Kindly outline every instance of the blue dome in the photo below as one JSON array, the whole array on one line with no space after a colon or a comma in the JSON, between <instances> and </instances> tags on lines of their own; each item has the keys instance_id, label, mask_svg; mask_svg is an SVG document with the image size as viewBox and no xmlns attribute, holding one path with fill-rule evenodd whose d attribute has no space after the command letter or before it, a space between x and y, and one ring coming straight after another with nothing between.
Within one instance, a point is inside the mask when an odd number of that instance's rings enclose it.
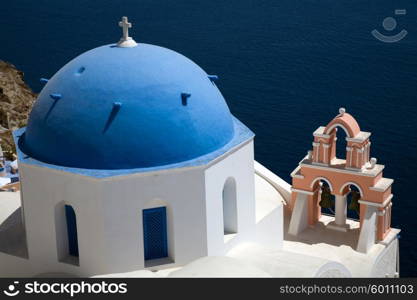
<instances>
[{"instance_id":1,"label":"blue dome","mask_svg":"<svg viewBox=\"0 0 417 300\"><path fill-rule=\"evenodd\" d=\"M103 46L84 53L67 64L51 78L41 92L31 112L26 130L19 142L20 149L27 155L43 162L62 166L91 169L127 169L153 167L186 161L212 152L222 147L232 139L234 134L233 118L222 95L203 70L189 59L175 52L161 47L145 44L130 48L123 48L112 45Z\"/></svg>"}]
</instances>

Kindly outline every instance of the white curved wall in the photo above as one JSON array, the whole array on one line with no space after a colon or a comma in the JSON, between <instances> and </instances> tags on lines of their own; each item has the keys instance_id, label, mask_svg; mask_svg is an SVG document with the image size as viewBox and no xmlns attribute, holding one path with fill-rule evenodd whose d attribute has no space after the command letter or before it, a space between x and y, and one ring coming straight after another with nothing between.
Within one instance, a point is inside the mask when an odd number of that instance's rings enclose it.
<instances>
[{"instance_id":1,"label":"white curved wall","mask_svg":"<svg viewBox=\"0 0 417 300\"><path fill-rule=\"evenodd\" d=\"M394 239L378 257L375 262L370 276L375 277L397 277L397 266L399 253L398 252L398 246L399 242L398 239Z\"/></svg>"}]
</instances>

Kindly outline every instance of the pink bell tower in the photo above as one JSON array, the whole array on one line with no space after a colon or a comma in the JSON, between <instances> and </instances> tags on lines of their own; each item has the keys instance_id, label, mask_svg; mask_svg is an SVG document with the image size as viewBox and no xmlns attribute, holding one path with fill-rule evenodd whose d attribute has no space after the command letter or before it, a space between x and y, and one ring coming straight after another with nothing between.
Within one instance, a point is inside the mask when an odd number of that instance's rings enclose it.
<instances>
[{"instance_id":1,"label":"pink bell tower","mask_svg":"<svg viewBox=\"0 0 417 300\"><path fill-rule=\"evenodd\" d=\"M383 170L385 166L378 164L376 158L370 158L370 132L361 131L359 125L352 115L346 113L345 108L340 108L338 115L325 126L320 126L313 134L314 139L312 144L313 148L303 159L292 173L292 202L290 206L291 216L289 234L297 235L308 226L313 227L320 221L321 213L320 200L323 182L327 183L331 194L335 196L335 212L334 221L326 225L331 229L345 232L350 230L347 220L347 197L353 185L360 193L360 233L358 239L357 250L366 253L377 242L384 240L391 228L391 212L393 195L391 191L393 180L383 177ZM336 158L336 152L337 130L345 130L346 136L346 158Z\"/></svg>"}]
</instances>

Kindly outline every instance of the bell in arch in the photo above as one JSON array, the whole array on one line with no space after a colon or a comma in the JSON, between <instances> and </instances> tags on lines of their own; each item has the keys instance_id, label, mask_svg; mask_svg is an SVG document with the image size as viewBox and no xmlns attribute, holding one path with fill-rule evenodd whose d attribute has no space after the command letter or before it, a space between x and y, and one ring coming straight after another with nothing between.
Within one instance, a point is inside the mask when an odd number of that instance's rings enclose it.
<instances>
[{"instance_id":1,"label":"bell in arch","mask_svg":"<svg viewBox=\"0 0 417 300\"><path fill-rule=\"evenodd\" d=\"M351 201L348 207L349 211L350 210L356 211L359 215L360 206L358 200L359 202L360 197L360 193L356 191L352 190L351 192L352 198L351 196Z\"/></svg>"},{"instance_id":2,"label":"bell in arch","mask_svg":"<svg viewBox=\"0 0 417 300\"><path fill-rule=\"evenodd\" d=\"M332 208L333 206L331 195L330 187L322 185L321 198L321 202L320 200L319 205L323 208Z\"/></svg>"}]
</instances>

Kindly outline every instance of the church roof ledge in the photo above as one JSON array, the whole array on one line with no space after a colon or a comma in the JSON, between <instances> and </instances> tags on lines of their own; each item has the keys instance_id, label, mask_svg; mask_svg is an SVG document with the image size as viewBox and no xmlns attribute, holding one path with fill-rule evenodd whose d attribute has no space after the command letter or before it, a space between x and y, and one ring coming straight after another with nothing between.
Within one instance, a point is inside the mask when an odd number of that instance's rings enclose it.
<instances>
[{"instance_id":1,"label":"church roof ledge","mask_svg":"<svg viewBox=\"0 0 417 300\"><path fill-rule=\"evenodd\" d=\"M251 140L255 137L254 133L236 118L233 117L234 128L235 132L232 140L221 148L205 155L189 160L177 163L152 167L124 169L87 169L68 167L46 163L26 155L19 147L19 139L24 135L26 127L14 130L13 135L19 163L48 168L69 173L77 174L100 179L104 178L142 173L156 172L169 171L179 169L197 167L207 165L211 162Z\"/></svg>"}]
</instances>

